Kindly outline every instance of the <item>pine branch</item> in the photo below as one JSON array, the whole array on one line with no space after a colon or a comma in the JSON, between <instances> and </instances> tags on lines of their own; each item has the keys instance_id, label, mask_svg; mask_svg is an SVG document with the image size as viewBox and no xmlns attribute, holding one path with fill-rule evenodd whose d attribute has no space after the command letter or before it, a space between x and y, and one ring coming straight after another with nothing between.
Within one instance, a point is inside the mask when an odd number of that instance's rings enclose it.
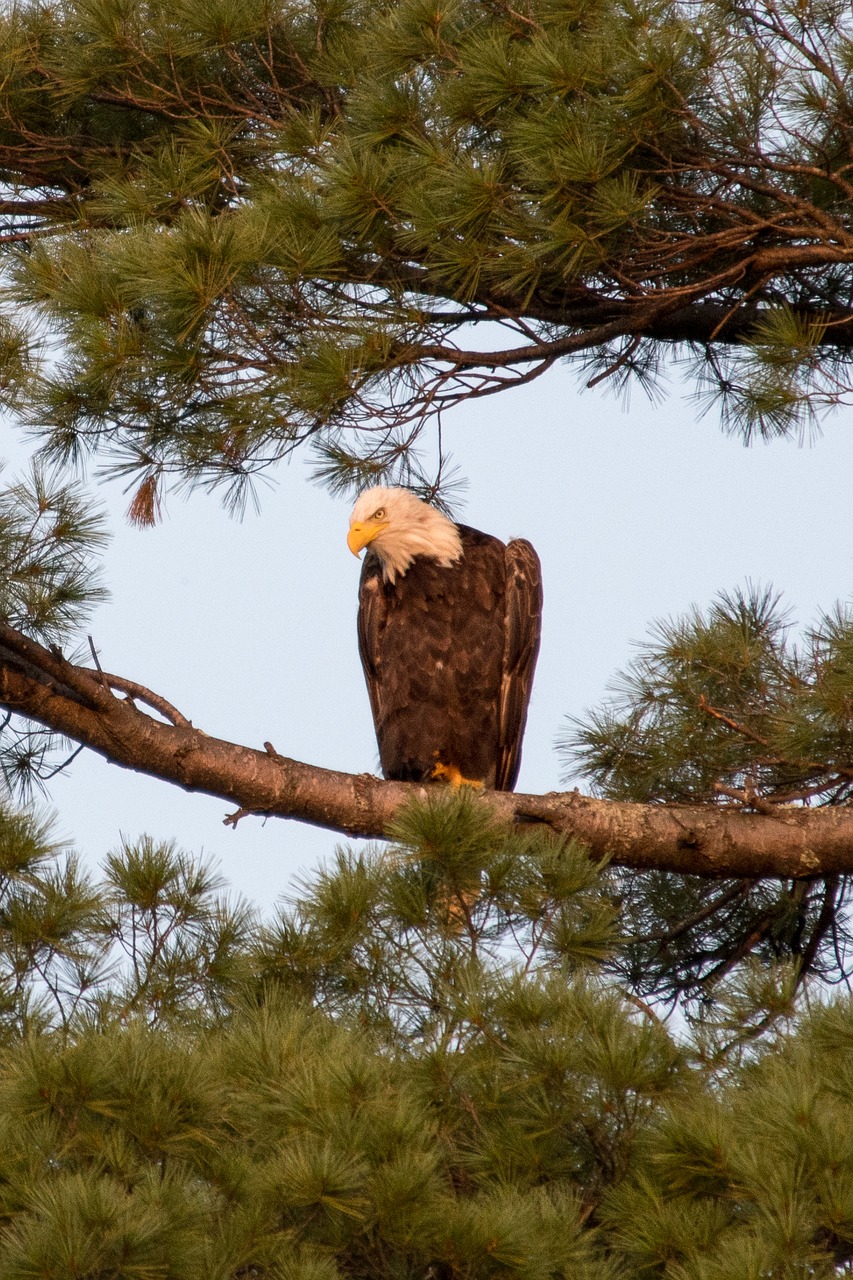
<instances>
[{"instance_id":1,"label":"pine branch","mask_svg":"<svg viewBox=\"0 0 853 1280\"><path fill-rule=\"evenodd\" d=\"M273 751L253 749L209 736L185 722L163 724L103 686L100 672L74 665L4 624L0 624L0 705L89 747L112 763L156 777L190 791L212 795L236 804L247 814L287 817L358 837L386 837L399 813L413 797L425 794L422 785L383 781L367 774L352 775L291 760ZM792 808L766 815L738 812L733 806L637 804L594 799L575 792L528 795L493 792L481 800L507 825L539 822L588 846L591 857L640 870L657 869L710 877L809 879L853 870L853 808ZM117 687L136 683L108 677ZM155 694L152 705L170 705Z\"/></svg>"}]
</instances>

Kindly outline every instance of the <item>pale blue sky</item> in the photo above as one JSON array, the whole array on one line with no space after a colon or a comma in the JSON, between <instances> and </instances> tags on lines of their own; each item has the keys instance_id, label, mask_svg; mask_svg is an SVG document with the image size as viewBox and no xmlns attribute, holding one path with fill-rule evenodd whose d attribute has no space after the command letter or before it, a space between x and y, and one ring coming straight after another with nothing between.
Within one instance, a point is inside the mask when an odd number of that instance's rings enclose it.
<instances>
[{"instance_id":1,"label":"pale blue sky","mask_svg":"<svg viewBox=\"0 0 853 1280\"><path fill-rule=\"evenodd\" d=\"M554 743L566 717L596 702L653 620L707 604L717 591L752 581L775 584L803 624L853 589L853 534L849 496L853 466L853 411L843 408L827 419L823 435L812 447L782 442L748 448L724 436L711 415L700 421L693 405L677 391L661 406L651 406L637 390L627 411L601 390L580 393L568 370L559 368L530 387L464 406L444 421L444 443L470 482L460 514L467 522L501 537L526 535L540 552L545 582L543 641L526 736L519 790L547 791L562 785ZM274 489L261 488L262 512L236 523L209 495L167 499L165 523L151 532L132 529L122 518L128 500L116 486L100 486L95 496L109 505L115 537L105 559L111 597L90 624L105 669L134 679L161 693L205 732L258 747L267 739L284 755L352 772L376 770L376 747L354 639L358 565L346 548L349 502L333 499L308 480L306 467L297 462L278 472ZM265 909L334 847L337 837L297 823L246 818L234 832L221 823L230 806L109 765L85 752L51 790L60 830L94 865L125 836L175 837L187 849L213 856L230 885ZM17 472L26 454L19 441L9 435L0 452Z\"/></svg>"}]
</instances>

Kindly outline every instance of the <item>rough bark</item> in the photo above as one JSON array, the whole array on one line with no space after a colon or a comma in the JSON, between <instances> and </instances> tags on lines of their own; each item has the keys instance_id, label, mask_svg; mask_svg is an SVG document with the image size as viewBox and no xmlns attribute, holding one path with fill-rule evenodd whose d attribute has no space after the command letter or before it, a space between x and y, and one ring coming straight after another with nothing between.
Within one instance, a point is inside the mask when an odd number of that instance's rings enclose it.
<instances>
[{"instance_id":1,"label":"rough bark","mask_svg":"<svg viewBox=\"0 0 853 1280\"><path fill-rule=\"evenodd\" d=\"M165 699L128 680L72 664L0 622L0 705L85 745L114 764L163 779L186 790L213 795L239 806L226 822L251 814L287 817L354 836L384 837L400 807L425 790L419 785L384 781L367 774L350 775L282 757L267 743L262 751L208 736L175 711ZM813 877L853 871L853 809L782 808L774 815L744 812L731 805L647 805L598 800L575 792L534 795L488 792L481 799L506 823L537 821L587 844L593 857L641 870L653 868L712 877ZM160 719L135 705L139 700L168 719Z\"/></svg>"}]
</instances>

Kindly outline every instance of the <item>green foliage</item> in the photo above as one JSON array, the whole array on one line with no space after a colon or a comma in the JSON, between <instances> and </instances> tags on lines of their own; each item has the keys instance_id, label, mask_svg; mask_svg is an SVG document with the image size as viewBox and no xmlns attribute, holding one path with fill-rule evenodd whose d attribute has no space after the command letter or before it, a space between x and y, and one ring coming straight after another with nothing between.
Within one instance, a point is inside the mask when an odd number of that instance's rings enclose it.
<instances>
[{"instance_id":1,"label":"green foliage","mask_svg":"<svg viewBox=\"0 0 853 1280\"><path fill-rule=\"evenodd\" d=\"M59 643L82 625L92 608L106 597L92 554L107 542L102 513L77 485L65 483L36 463L27 477L0 490L0 620L46 643Z\"/></svg>"},{"instance_id":2,"label":"green foliage","mask_svg":"<svg viewBox=\"0 0 853 1280\"><path fill-rule=\"evenodd\" d=\"M774 804L818 802L840 804L849 800L848 764L851 752L851 656L853 652L853 617L842 607L820 618L799 645L789 642L790 622L772 592L753 589L719 597L707 612L657 624L650 641L642 646L628 670L617 678L614 699L600 711L591 712L587 721L575 721L562 747L594 781L600 791L617 798L692 802L707 801Z\"/></svg>"},{"instance_id":3,"label":"green foliage","mask_svg":"<svg viewBox=\"0 0 853 1280\"><path fill-rule=\"evenodd\" d=\"M36 462L27 476L0 489L0 621L44 643L55 646L75 638L91 611L106 596L96 555L107 541L102 511L78 484L63 482L58 474ZM9 788L26 796L63 766L56 760L68 755L67 744L49 731L29 724L19 725L8 713L0 726L0 773Z\"/></svg>"},{"instance_id":4,"label":"green foliage","mask_svg":"<svg viewBox=\"0 0 853 1280\"><path fill-rule=\"evenodd\" d=\"M255 914L242 902L231 903L222 895L222 881L207 868L170 844L158 845L145 836L135 844L126 842L107 859L104 880L99 886L81 872L75 855L51 839L51 823L40 820L30 811L0 806L0 1034L6 1040L41 1027L71 1027L94 1021L99 1025L139 1018L151 1026L208 1020L222 1013L245 979Z\"/></svg>"},{"instance_id":5,"label":"green foliage","mask_svg":"<svg viewBox=\"0 0 853 1280\"><path fill-rule=\"evenodd\" d=\"M850 20L841 0L772 4L532 0L524 5L426 0L73 0L54 7L23 0L0 17L0 174L4 179L0 399L42 439L47 461L68 465L100 451L109 471L137 485L133 518L151 520L163 483L220 485L238 507L253 474L311 443L320 477L337 491L390 477L434 494L437 479L417 453L426 416L537 375L565 355L589 377L654 382L663 341L692 350L699 396L722 403L725 425L748 436L796 432L849 391ZM847 976L847 880L720 883L592 866L584 850L535 826L507 835L464 790L410 809L385 848L342 849L265 925L193 857L145 838L115 851L96 885L32 811L0 810L0 1277L199 1277L507 1279L836 1275L853 1267L849 999L801 1015L817 984ZM747 591L658 630L623 678L613 703L574 728L570 747L602 795L650 802L705 803L773 813L782 805L850 803L853 618L837 609L795 645L773 597ZM44 466L0 493L0 620L53 646L68 645L102 592L92 560L104 537L83 496ZM8 785L31 788L51 776L59 742L5 722L0 761ZM675 1038L655 1013L669 1000L685 1015Z\"/></svg>"},{"instance_id":6,"label":"green foliage","mask_svg":"<svg viewBox=\"0 0 853 1280\"><path fill-rule=\"evenodd\" d=\"M119 955L121 980L111 981L106 992L100 995L101 1016L124 1017L142 1011L150 1024L191 1019L202 1009L206 1015L225 1008L229 995L241 983L246 952L254 924L254 912L243 902L229 903L222 893L225 883L206 866L176 848L173 843L158 844L143 836L136 844L123 842L120 850L108 856L105 867L104 910L98 925Z\"/></svg>"},{"instance_id":7,"label":"green foliage","mask_svg":"<svg viewBox=\"0 0 853 1280\"><path fill-rule=\"evenodd\" d=\"M567 755L593 782L599 794L616 799L729 805L770 814L786 805L846 805L851 802L853 615L841 607L819 619L798 644L790 642L790 622L772 592L753 589L719 597L707 612L659 623L626 672L618 677L611 702L573 724L562 745ZM849 877L835 876L818 881L713 882L654 872L621 876L626 933L633 939L624 955L632 981L645 993L672 994L683 990L704 996L750 951L771 963L793 958L802 977L811 972L835 982L848 975L850 936L845 907L850 893Z\"/></svg>"},{"instance_id":8,"label":"green foliage","mask_svg":"<svg viewBox=\"0 0 853 1280\"><path fill-rule=\"evenodd\" d=\"M848 998L798 1017L784 982L747 974L722 1013L680 1044L656 1017L630 1004L603 972L618 945L605 925L612 885L576 849L534 832L520 841L512 869L507 838L464 792L408 811L387 856L346 854L311 881L276 925L263 928L241 907L209 943L228 911L212 873L186 855L144 839L111 854L102 886L66 879L67 914L57 923L43 889L62 855L33 817L4 811L0 825L0 965L17 956L16 982L5 990L0 1086L0 1277L88 1280L236 1280L240 1276L325 1280L437 1275L447 1280L589 1280L838 1274L853 1263L851 1005ZM50 973L90 957L88 981L51 981ZM31 1016L33 997L48 988L54 1004Z\"/></svg>"},{"instance_id":9,"label":"green foliage","mask_svg":"<svg viewBox=\"0 0 853 1280\"><path fill-rule=\"evenodd\" d=\"M526 973L597 971L618 942L616 915L583 848L535 828L525 835L503 832L469 795L455 797L437 796L410 810L398 823L395 844L362 852L339 849L332 867L317 874L267 931L259 959L266 979L295 986L328 1012L374 1024L395 1043L400 1036L438 1047L465 1041L493 1018L494 1003L501 1001L519 966Z\"/></svg>"},{"instance_id":10,"label":"green foliage","mask_svg":"<svg viewBox=\"0 0 853 1280\"><path fill-rule=\"evenodd\" d=\"M848 14L839 4L735 6L723 0L699 2L532 0L522 10L470 0L334 1L78 0L50 8L25 0L0 21L0 175L13 195L3 206L9 234L1 242L7 316L0 318L0 394L19 408L54 460L102 451L109 471L140 483L218 484L238 507L253 475L308 442L319 450L321 475L337 488L380 477L428 484L418 452L425 420L461 400L534 378L560 355L574 355L583 374L654 382L663 338L694 358L698 394L721 404L728 427L748 435L798 431L848 390L850 133ZM670 333L654 328L662 316L691 305ZM729 321L738 345L714 344Z\"/></svg>"},{"instance_id":11,"label":"green foliage","mask_svg":"<svg viewBox=\"0 0 853 1280\"><path fill-rule=\"evenodd\" d=\"M735 1087L675 1107L653 1134L640 1176L612 1192L602 1218L616 1229L628 1265L680 1276L833 1276L847 1270L853 1234L849 1125L851 1019L848 1001L819 1011L805 1022L797 1036L780 1042L735 1078Z\"/></svg>"},{"instance_id":12,"label":"green foliage","mask_svg":"<svg viewBox=\"0 0 853 1280\"><path fill-rule=\"evenodd\" d=\"M52 838L50 825L30 813L1 806L0 811L0 1036L71 1019L96 978L103 959L103 946L98 936L99 897L89 879L81 871L75 857Z\"/></svg>"}]
</instances>

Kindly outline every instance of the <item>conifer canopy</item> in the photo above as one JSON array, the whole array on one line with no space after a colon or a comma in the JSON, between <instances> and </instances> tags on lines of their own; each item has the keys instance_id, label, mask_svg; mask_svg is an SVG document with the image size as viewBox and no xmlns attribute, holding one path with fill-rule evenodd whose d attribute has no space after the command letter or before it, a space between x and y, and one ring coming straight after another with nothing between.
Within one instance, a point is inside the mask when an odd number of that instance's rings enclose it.
<instances>
[{"instance_id":1,"label":"conifer canopy","mask_svg":"<svg viewBox=\"0 0 853 1280\"><path fill-rule=\"evenodd\" d=\"M386 481L434 491L416 450L423 433L449 407L530 381L569 359L583 381L653 381L664 361L681 361L698 394L746 437L794 432L851 390L851 17L841 0L116 0L16 0L0 13L0 400L43 445L31 474L0 487L0 1249L0 1280L831 1280L853 1271L853 1176L849 892L853 860L853 617L830 608L796 644L776 596L751 589L656 627L603 706L568 728L563 750L596 794L469 795L337 773L207 736L159 693L101 668L84 626L101 595L102 518L64 466L90 454L134 487L130 519L150 525L166 484L216 486L238 508L254 475L304 446L333 489ZM229 822L254 814L291 816L384 842L341 849L263 921L196 856L145 836L122 841L95 875L58 839L32 799L83 745L121 764L238 805Z\"/></svg>"},{"instance_id":2,"label":"conifer canopy","mask_svg":"<svg viewBox=\"0 0 853 1280\"><path fill-rule=\"evenodd\" d=\"M0 347L4 395L18 401L56 459L99 450L112 471L138 480L136 517L150 519L163 482L218 484L239 504L249 476L306 443L315 450L318 470L334 485L425 481L412 448L429 420L467 397L489 395L545 374L557 360L569 359L585 381L638 379L651 384L661 362L676 358L687 368L701 402L719 404L726 426L749 435L794 432L849 391L852 336L850 12L843 0L742 4L729 0L527 0L515 7L505 0L71 0L60 6L20 0L0 16L0 244L6 288Z\"/></svg>"},{"instance_id":3,"label":"conifer canopy","mask_svg":"<svg viewBox=\"0 0 853 1280\"><path fill-rule=\"evenodd\" d=\"M99 881L83 875L45 826L0 809L0 1151L0 1277L87 1280L396 1280L400 1276L454 1280L702 1280L735 1276L829 1277L847 1273L853 1259L850 1050L853 1025L848 999L796 1016L791 971L744 972L674 1036L647 1005L619 988L620 927L607 872L594 868L583 850L538 830L512 839L465 795L407 810L391 848L340 853L263 927L245 904L230 902L205 864L170 845L127 841L109 856Z\"/></svg>"},{"instance_id":4,"label":"conifer canopy","mask_svg":"<svg viewBox=\"0 0 853 1280\"><path fill-rule=\"evenodd\" d=\"M568 359L584 381L653 381L664 361L681 361L701 402L719 405L725 426L748 437L797 431L849 392L848 355L852 345L850 15L840 0L740 5L729 0L528 0L515 8L504 0L71 0L55 5L19 0L0 16L0 401L41 443L38 466L0 491L0 763L7 786L27 797L85 745L121 764L234 803L229 822L251 813L287 815L359 835L387 837L411 797L404 785L337 773L209 737L157 692L107 671L79 644L87 611L100 597L101 520L64 468L91 454L134 489L129 518L152 524L166 484L216 487L239 509L256 474L303 447L333 490L389 480L441 497L416 448L433 421L466 399L506 391ZM596 793L485 798L490 815L514 830L532 822L610 862L629 934L623 967L638 998L695 999L751 957L833 980L848 973L846 907L853 842L851 740L853 621L845 609L829 610L795 646L775 597L749 591L657 628L609 702L567 732L564 748Z\"/></svg>"}]
</instances>

